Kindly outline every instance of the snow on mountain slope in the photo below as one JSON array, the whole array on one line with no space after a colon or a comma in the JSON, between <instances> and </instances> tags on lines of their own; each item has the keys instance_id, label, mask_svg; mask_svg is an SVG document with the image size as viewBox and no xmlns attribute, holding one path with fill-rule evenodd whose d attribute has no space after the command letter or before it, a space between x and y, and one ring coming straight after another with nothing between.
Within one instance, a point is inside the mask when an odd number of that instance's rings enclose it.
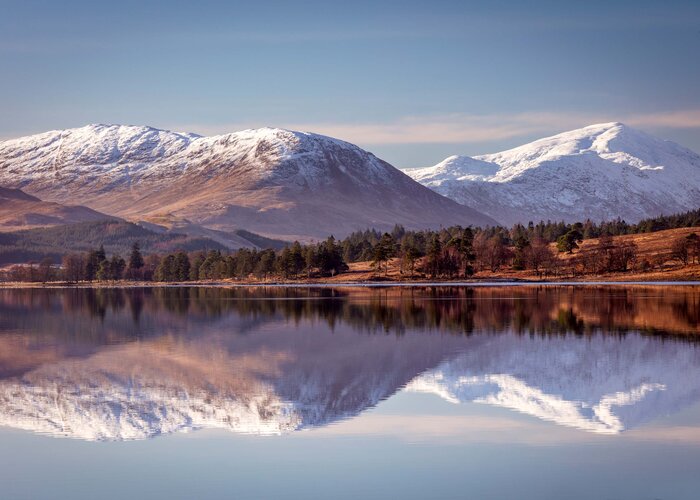
<instances>
[{"instance_id":1,"label":"snow on mountain slope","mask_svg":"<svg viewBox=\"0 0 700 500\"><path fill-rule=\"evenodd\" d=\"M453 156L432 167L408 170L408 174L422 184L461 203L467 204L507 224L546 220L582 221L588 218L597 221L621 217L630 223L648 217L695 209L700 206L700 156L677 144L659 139L619 123L605 123L591 126L542 139L504 152L474 157Z\"/></svg>"},{"instance_id":2,"label":"snow on mountain slope","mask_svg":"<svg viewBox=\"0 0 700 500\"><path fill-rule=\"evenodd\" d=\"M101 211L133 219L172 217L186 219L212 229L227 230L242 228L266 235L284 238L337 236L369 226L387 230L397 222L413 228L436 227L442 224L493 224L494 220L476 211L438 195L372 154L346 142L315 134L268 128L249 130L213 137L203 137L142 127L110 125L92 125L82 128L50 132L0 143L0 185L17 188L50 201L80 203Z\"/></svg>"}]
</instances>

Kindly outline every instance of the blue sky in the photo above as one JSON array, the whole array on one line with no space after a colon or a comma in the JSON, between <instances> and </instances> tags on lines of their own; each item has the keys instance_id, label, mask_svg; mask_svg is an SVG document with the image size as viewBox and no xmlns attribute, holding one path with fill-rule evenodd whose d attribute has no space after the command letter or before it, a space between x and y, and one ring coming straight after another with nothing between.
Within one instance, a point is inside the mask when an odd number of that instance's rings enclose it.
<instances>
[{"instance_id":1,"label":"blue sky","mask_svg":"<svg viewBox=\"0 0 700 500\"><path fill-rule=\"evenodd\" d=\"M434 164L450 154L475 154L498 151L549 134L602 121L622 121L700 151L700 2L647 1L529 2L512 1L350 2L158 2L0 1L0 138L99 122L139 124L210 134L266 125L317 131L355 142L402 168Z\"/></svg>"}]
</instances>

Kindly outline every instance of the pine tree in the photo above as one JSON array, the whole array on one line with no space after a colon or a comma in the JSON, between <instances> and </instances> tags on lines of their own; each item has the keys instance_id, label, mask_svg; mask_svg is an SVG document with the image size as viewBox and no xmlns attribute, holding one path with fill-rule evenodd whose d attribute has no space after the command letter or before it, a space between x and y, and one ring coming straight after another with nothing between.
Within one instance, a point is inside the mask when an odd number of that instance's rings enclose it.
<instances>
[{"instance_id":1,"label":"pine tree","mask_svg":"<svg viewBox=\"0 0 700 500\"><path fill-rule=\"evenodd\" d=\"M324 276L338 274L349 269L343 258L340 247L337 245L334 237L330 236L323 244L319 245L317 257L317 263L320 273Z\"/></svg>"},{"instance_id":2,"label":"pine tree","mask_svg":"<svg viewBox=\"0 0 700 500\"><path fill-rule=\"evenodd\" d=\"M93 250L88 253L85 266L85 280L92 281L99 278L98 274L102 265L106 261L105 252L102 245L98 250ZM102 276L104 276L108 270L103 270Z\"/></svg>"},{"instance_id":3,"label":"pine tree","mask_svg":"<svg viewBox=\"0 0 700 500\"><path fill-rule=\"evenodd\" d=\"M202 265L205 259L203 252L198 252L191 263L190 270L190 274L189 278L193 281L197 281L201 279L199 272Z\"/></svg>"},{"instance_id":4,"label":"pine tree","mask_svg":"<svg viewBox=\"0 0 700 500\"><path fill-rule=\"evenodd\" d=\"M226 271L226 264L220 251L216 250L213 250L208 252L207 256L201 264L198 271L199 279L219 279L223 277Z\"/></svg>"},{"instance_id":5,"label":"pine tree","mask_svg":"<svg viewBox=\"0 0 700 500\"><path fill-rule=\"evenodd\" d=\"M471 228L467 227L456 237L451 240L448 244L448 247L454 248L458 254L459 260L458 266L465 277L471 276L474 272L473 264L476 258L476 255L474 249L474 235ZM521 225L522 231L524 230Z\"/></svg>"},{"instance_id":6,"label":"pine tree","mask_svg":"<svg viewBox=\"0 0 700 500\"><path fill-rule=\"evenodd\" d=\"M441 273L441 267L442 245L438 235L434 232L429 244L426 259L426 267L430 275L434 278Z\"/></svg>"},{"instance_id":7,"label":"pine tree","mask_svg":"<svg viewBox=\"0 0 700 500\"><path fill-rule=\"evenodd\" d=\"M304 268L306 272L308 278L310 278L314 268L316 268L318 264L317 251L314 245L309 245L304 248L303 252L304 260Z\"/></svg>"},{"instance_id":8,"label":"pine tree","mask_svg":"<svg viewBox=\"0 0 700 500\"><path fill-rule=\"evenodd\" d=\"M140 279L142 276L142 269L144 266L144 260L142 255L140 251L139 243L134 241L132 247L127 270L127 274L130 279Z\"/></svg>"},{"instance_id":9,"label":"pine tree","mask_svg":"<svg viewBox=\"0 0 700 500\"><path fill-rule=\"evenodd\" d=\"M557 239L557 248L559 252L572 253L574 249L578 249L578 242L583 241L583 236L577 229L572 229Z\"/></svg>"},{"instance_id":10,"label":"pine tree","mask_svg":"<svg viewBox=\"0 0 700 500\"><path fill-rule=\"evenodd\" d=\"M167 282L176 281L176 276L175 255L170 254L161 259L155 271L154 278L156 281Z\"/></svg>"},{"instance_id":11,"label":"pine tree","mask_svg":"<svg viewBox=\"0 0 700 500\"><path fill-rule=\"evenodd\" d=\"M126 264L123 258L116 254L114 254L111 259L110 264L110 269L111 279L118 280L122 279Z\"/></svg>"},{"instance_id":12,"label":"pine tree","mask_svg":"<svg viewBox=\"0 0 700 500\"><path fill-rule=\"evenodd\" d=\"M112 279L111 273L110 262L104 259L100 262L96 276L97 281L104 281Z\"/></svg>"},{"instance_id":13,"label":"pine tree","mask_svg":"<svg viewBox=\"0 0 700 500\"><path fill-rule=\"evenodd\" d=\"M474 249L474 234L471 227L467 227L462 234L461 252L463 259L463 270L465 277L470 276L474 274L474 269L473 265L476 259L476 255Z\"/></svg>"},{"instance_id":14,"label":"pine tree","mask_svg":"<svg viewBox=\"0 0 700 500\"><path fill-rule=\"evenodd\" d=\"M289 247L284 247L280 253L276 261L276 265L277 271L282 277L286 279L291 276L290 263L291 265L290 256L290 251Z\"/></svg>"},{"instance_id":15,"label":"pine tree","mask_svg":"<svg viewBox=\"0 0 700 500\"><path fill-rule=\"evenodd\" d=\"M528 250L530 246L530 242L526 235L522 234L517 236L514 241L514 248L513 269L517 270L521 270L525 269L527 262L527 256Z\"/></svg>"},{"instance_id":16,"label":"pine tree","mask_svg":"<svg viewBox=\"0 0 700 500\"><path fill-rule=\"evenodd\" d=\"M298 241L294 241L290 249L289 256L289 264L288 264L290 273L295 277L299 275L302 271L304 269L305 261L301 245Z\"/></svg>"},{"instance_id":17,"label":"pine tree","mask_svg":"<svg viewBox=\"0 0 700 500\"><path fill-rule=\"evenodd\" d=\"M185 281L189 280L190 276L191 266L189 258L187 254L183 251L179 251L175 257L175 269L174 276L177 281Z\"/></svg>"},{"instance_id":18,"label":"pine tree","mask_svg":"<svg viewBox=\"0 0 700 500\"><path fill-rule=\"evenodd\" d=\"M382 264L385 266L385 273L388 274L388 261L394 256L396 251L394 238L388 233L384 233L379 242L375 246L373 252L373 265L376 265L381 274Z\"/></svg>"},{"instance_id":19,"label":"pine tree","mask_svg":"<svg viewBox=\"0 0 700 500\"><path fill-rule=\"evenodd\" d=\"M275 264L275 254L274 250L270 249L265 249L260 254L260 258L257 264L256 269L256 274L261 278L265 279L274 272Z\"/></svg>"},{"instance_id":20,"label":"pine tree","mask_svg":"<svg viewBox=\"0 0 700 500\"><path fill-rule=\"evenodd\" d=\"M413 240L405 237L401 245L401 269L402 273L408 271L410 277L414 276L415 264L416 262L421 255Z\"/></svg>"}]
</instances>

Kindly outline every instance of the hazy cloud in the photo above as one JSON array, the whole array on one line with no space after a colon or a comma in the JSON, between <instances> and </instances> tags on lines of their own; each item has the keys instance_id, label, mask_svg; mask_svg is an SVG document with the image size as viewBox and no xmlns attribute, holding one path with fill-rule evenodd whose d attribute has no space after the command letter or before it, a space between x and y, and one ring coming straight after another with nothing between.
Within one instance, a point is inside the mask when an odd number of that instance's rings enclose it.
<instances>
[{"instance_id":1,"label":"hazy cloud","mask_svg":"<svg viewBox=\"0 0 700 500\"><path fill-rule=\"evenodd\" d=\"M664 112L652 114L646 114L634 115L626 121L631 125L642 127L679 128L700 128L700 109L682 111Z\"/></svg>"},{"instance_id":2,"label":"hazy cloud","mask_svg":"<svg viewBox=\"0 0 700 500\"><path fill-rule=\"evenodd\" d=\"M320 133L364 145L389 144L452 143L472 143L503 140L539 134L552 134L597 123L620 121L641 128L674 128L679 129L700 128L700 109L693 110L623 115L610 115L603 113L573 113L539 112L482 115L457 113L444 115L410 116L387 122L364 123L316 122L283 122L275 125L283 128ZM258 123L241 123L237 124L177 126L177 130L189 130L206 135L220 134L265 125Z\"/></svg>"}]
</instances>

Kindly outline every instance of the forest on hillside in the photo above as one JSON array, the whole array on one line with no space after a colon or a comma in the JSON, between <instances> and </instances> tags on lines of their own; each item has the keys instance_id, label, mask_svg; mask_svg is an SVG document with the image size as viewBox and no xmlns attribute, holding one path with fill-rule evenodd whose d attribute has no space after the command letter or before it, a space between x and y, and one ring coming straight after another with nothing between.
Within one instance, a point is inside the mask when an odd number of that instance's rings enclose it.
<instances>
[{"instance_id":1,"label":"forest on hillside","mask_svg":"<svg viewBox=\"0 0 700 500\"><path fill-rule=\"evenodd\" d=\"M145 254L155 254L179 251L186 252L216 250L225 252L229 250L226 246L210 238L198 236L191 236L174 232L157 232L129 222L111 220L86 222L12 232L0 233L0 264L39 262L48 259L57 265L67 252L85 252L101 246L110 254L126 255L137 241ZM268 238L243 230L238 230L233 233L259 247L281 249L286 242Z\"/></svg>"}]
</instances>

